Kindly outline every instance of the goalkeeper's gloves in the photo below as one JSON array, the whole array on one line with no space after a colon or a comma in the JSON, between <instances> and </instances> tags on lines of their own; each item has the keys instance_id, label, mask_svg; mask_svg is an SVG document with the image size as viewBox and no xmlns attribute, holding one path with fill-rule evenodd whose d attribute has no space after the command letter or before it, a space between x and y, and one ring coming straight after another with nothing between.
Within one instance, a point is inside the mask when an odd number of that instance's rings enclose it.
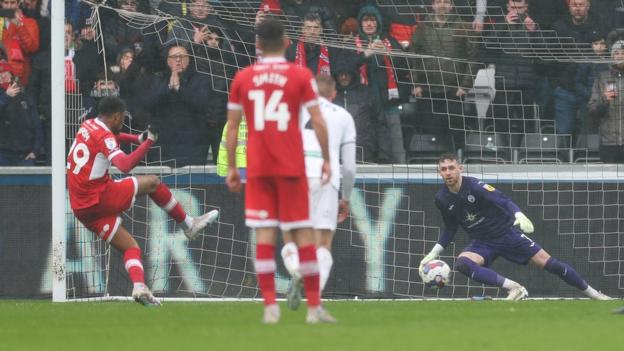
<instances>
[{"instance_id":1,"label":"goalkeeper's gloves","mask_svg":"<svg viewBox=\"0 0 624 351\"><path fill-rule=\"evenodd\" d=\"M424 265L430 261L434 260L438 258L440 253L444 250L443 246L437 243L436 244L432 249L421 261L419 267L419 272L422 276L423 273L423 269Z\"/></svg>"},{"instance_id":2,"label":"goalkeeper's gloves","mask_svg":"<svg viewBox=\"0 0 624 351\"><path fill-rule=\"evenodd\" d=\"M139 142L143 143L145 140L149 139L155 142L158 140L159 132L158 128L156 126L148 125L148 127L139 137Z\"/></svg>"},{"instance_id":3,"label":"goalkeeper's gloves","mask_svg":"<svg viewBox=\"0 0 624 351\"><path fill-rule=\"evenodd\" d=\"M516 221L515 219L514 226L518 225L522 232L529 234L533 233L534 229L533 223L531 221L528 217L521 212L516 212L515 215Z\"/></svg>"}]
</instances>

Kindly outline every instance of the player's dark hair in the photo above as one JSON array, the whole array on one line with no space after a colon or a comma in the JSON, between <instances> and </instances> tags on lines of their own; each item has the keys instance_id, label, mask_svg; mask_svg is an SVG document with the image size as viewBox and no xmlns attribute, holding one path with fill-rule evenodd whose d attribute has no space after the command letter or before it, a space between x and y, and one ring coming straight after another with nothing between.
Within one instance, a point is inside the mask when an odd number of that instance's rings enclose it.
<instances>
[{"instance_id":1,"label":"player's dark hair","mask_svg":"<svg viewBox=\"0 0 624 351\"><path fill-rule=\"evenodd\" d=\"M274 53L283 50L284 42L284 28L282 23L278 19L272 18L267 18L257 25L256 32L258 39L258 43L262 51L266 53Z\"/></svg>"},{"instance_id":2,"label":"player's dark hair","mask_svg":"<svg viewBox=\"0 0 624 351\"><path fill-rule=\"evenodd\" d=\"M457 155L453 153L449 152L447 153L443 153L443 154L439 156L438 163L439 164L446 160L455 161L458 163L460 163L460 161Z\"/></svg>"},{"instance_id":3,"label":"player's dark hair","mask_svg":"<svg viewBox=\"0 0 624 351\"><path fill-rule=\"evenodd\" d=\"M101 99L98 104L98 111L100 115L104 116L109 117L116 113L124 113L126 110L126 106L125 102L121 99L117 97L111 96L106 96Z\"/></svg>"}]
</instances>

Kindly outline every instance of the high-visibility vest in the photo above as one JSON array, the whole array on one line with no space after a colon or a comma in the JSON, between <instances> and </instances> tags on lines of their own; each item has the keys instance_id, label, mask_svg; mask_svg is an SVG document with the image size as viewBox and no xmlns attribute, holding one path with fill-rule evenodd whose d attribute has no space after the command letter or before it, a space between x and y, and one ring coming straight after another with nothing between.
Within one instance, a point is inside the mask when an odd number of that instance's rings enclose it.
<instances>
[{"instance_id":1,"label":"high-visibility vest","mask_svg":"<svg viewBox=\"0 0 624 351\"><path fill-rule=\"evenodd\" d=\"M246 155L247 147L247 126L245 120L242 118L238 131L238 142L236 148L236 167L240 169L247 167L247 159ZM228 125L228 123L226 123L223 130L221 142L220 143L217 161L217 173L219 176L226 177L228 170L228 158L226 144L226 140Z\"/></svg>"}]
</instances>

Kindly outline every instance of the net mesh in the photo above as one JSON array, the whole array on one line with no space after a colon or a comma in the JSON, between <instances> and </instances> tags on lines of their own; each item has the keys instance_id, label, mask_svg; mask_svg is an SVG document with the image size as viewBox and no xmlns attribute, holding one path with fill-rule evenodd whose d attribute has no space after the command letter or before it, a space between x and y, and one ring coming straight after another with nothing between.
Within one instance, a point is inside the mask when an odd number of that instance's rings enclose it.
<instances>
[{"instance_id":1,"label":"net mesh","mask_svg":"<svg viewBox=\"0 0 624 351\"><path fill-rule=\"evenodd\" d=\"M476 52L486 49L515 58L560 63L611 63L607 56L593 52L592 47L538 26L531 32L506 23L503 8L490 6L485 9L492 24L475 33L470 22L481 10L473 6L455 6L445 26L437 27L433 9L417 1L377 0L379 9L418 19L418 27L431 26L431 35L424 37L413 51L374 49L370 52L376 65L395 75L399 87L413 94L409 102L400 106L402 142L409 166L363 166L351 202L351 216L339 227L333 248L335 265L325 293L330 296L396 297L446 297L463 298L478 295L500 296L504 292L475 283L459 274L453 274L450 288L432 291L425 287L418 276L418 263L438 239L441 220L432 200L439 183L434 167L426 164L436 160L441 151L458 150L472 175L496 184L513 198L542 229L537 240L555 256L571 261L593 284L614 295L621 295L623 268L621 178L620 167L589 164L597 161L596 147L589 147L594 136L556 133L557 123L543 114L533 92L518 88ZM188 242L167 214L147 199L138 199L134 207L124 215L124 224L143 248L147 282L158 295L182 297L258 297L253 269L255 241L242 222L242 198L231 196L209 166L176 167L176 159L163 159L161 149L156 148L135 173L157 173L188 212L194 216L217 207L222 212L218 223L195 241ZM102 30L101 12L105 10L118 15L127 26L156 41L161 48L180 43L188 48L194 70L207 77L214 92L227 93L235 71L255 60L255 40L253 29L258 18L258 1L200 2L209 20L196 20L177 11L195 5L165 0L152 15L88 3L94 8L91 22L101 56L106 57L106 31ZM68 298L128 295L131 288L120 255L92 237L72 216L68 252ZM536 270L501 263L497 269L513 278L526 274L530 290L540 296L578 296L577 292ZM341 50L341 54L354 55L367 50L349 35L326 32L310 42ZM74 136L85 110L80 94L68 95L68 136ZM301 18L276 14L284 22L289 38L303 38ZM456 243L447 248L441 258L451 265L467 241L460 233ZM218 44L195 42L198 27L221 38ZM287 272L278 263L277 290L284 293L288 283ZM466 55L453 56L446 46L448 38L461 45ZM357 159L367 159L360 146ZM128 130L135 131L130 120Z\"/></svg>"}]
</instances>

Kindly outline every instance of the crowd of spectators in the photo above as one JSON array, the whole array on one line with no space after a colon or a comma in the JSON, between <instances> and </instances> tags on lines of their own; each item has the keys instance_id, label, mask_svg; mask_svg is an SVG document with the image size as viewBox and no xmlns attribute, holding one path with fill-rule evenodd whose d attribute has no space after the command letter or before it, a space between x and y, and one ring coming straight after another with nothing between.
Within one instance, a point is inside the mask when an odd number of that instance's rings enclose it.
<instances>
[{"instance_id":1,"label":"crowd of spectators","mask_svg":"<svg viewBox=\"0 0 624 351\"><path fill-rule=\"evenodd\" d=\"M101 96L118 95L127 102L133 129L142 130L149 124L161 127L161 158L177 160L177 166L207 164L216 160L225 119L228 85L236 70L253 62L262 52L256 52L253 25L240 25L258 22L269 16L282 17L299 36L291 39L286 59L309 68L316 74L331 74L337 81L338 94L335 102L353 114L358 134L358 161L374 163L403 163L408 162L412 133L451 134L457 147L462 147L464 131L480 129L514 134L546 132L568 135L601 134L601 158L606 162L621 162L624 157L624 103L621 98L624 87L624 33L616 29L624 24L624 5L622 1L558 0L361 0L339 1L317 0L266 0L260 1L204 0L161 1L157 0L111 0L105 4L122 12L100 7L100 22L103 39L101 46L91 22L91 6L78 0L65 0L65 88L68 93L82 96L83 119L97 116L96 105ZM0 165L49 164L51 119L50 86L50 0L0 0ZM478 120L475 110L467 98L478 70L489 65L496 68L496 95L487 114L487 123ZM132 23L140 13L173 15L146 28ZM403 108L404 104L416 104L416 109Z\"/></svg>"}]
</instances>

